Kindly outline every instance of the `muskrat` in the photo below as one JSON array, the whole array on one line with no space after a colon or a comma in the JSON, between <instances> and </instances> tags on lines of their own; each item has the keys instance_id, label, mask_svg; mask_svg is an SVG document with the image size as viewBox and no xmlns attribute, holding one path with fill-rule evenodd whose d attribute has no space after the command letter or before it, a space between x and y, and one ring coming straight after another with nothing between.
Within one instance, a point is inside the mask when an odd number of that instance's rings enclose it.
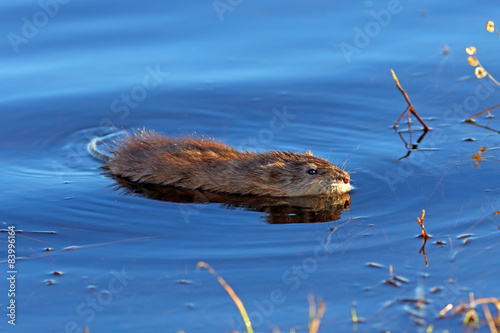
<instances>
[{"instance_id":1,"label":"muskrat","mask_svg":"<svg viewBox=\"0 0 500 333\"><path fill-rule=\"evenodd\" d=\"M113 175L126 178L134 182L155 184L233 194L284 197L338 195L351 190L349 174L322 158L313 156L311 152L303 153L276 151L262 153L242 151L212 139L201 137L171 138L152 131L141 130L127 135L116 141L109 151L105 152L97 150L97 144L102 142L103 138L96 138L89 143L89 150L93 156L104 161L103 168Z\"/></svg>"}]
</instances>

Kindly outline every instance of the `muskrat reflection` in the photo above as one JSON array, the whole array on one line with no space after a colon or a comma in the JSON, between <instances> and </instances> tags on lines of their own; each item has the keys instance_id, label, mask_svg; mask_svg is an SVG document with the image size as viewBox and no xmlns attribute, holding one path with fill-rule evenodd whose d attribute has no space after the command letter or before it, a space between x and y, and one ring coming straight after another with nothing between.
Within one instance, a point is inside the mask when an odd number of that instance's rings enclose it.
<instances>
[{"instance_id":1,"label":"muskrat reflection","mask_svg":"<svg viewBox=\"0 0 500 333\"><path fill-rule=\"evenodd\" d=\"M124 178L118 177L113 177L117 183L114 188L124 190L126 194L132 194L147 197L151 199L176 203L195 203L199 204L214 203L220 203L222 208L231 209L237 208L265 213L265 222L272 224L307 223L329 222L340 219L341 211L349 209L350 203L350 196L346 193L338 196L308 197L279 197L247 196L218 193L165 186L132 182Z\"/></svg>"}]
</instances>

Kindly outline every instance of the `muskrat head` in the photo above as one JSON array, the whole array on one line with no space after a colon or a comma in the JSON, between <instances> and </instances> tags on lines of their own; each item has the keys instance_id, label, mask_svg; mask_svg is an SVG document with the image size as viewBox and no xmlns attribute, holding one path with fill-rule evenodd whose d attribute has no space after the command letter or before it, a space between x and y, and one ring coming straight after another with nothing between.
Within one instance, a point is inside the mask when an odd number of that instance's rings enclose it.
<instances>
[{"instance_id":1,"label":"muskrat head","mask_svg":"<svg viewBox=\"0 0 500 333\"><path fill-rule=\"evenodd\" d=\"M307 196L330 195L339 195L351 190L350 179L349 174L322 158L312 156L311 153L304 154L288 153L282 153L282 158L273 163L268 164L265 168L265 175L267 186L276 190L284 193L283 196Z\"/></svg>"}]
</instances>

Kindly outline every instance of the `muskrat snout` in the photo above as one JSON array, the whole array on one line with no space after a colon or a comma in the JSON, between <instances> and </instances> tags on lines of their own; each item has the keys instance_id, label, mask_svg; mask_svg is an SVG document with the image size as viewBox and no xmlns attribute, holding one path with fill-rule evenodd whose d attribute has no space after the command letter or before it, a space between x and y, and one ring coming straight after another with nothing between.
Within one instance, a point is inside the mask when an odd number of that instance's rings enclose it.
<instances>
[{"instance_id":1,"label":"muskrat snout","mask_svg":"<svg viewBox=\"0 0 500 333\"><path fill-rule=\"evenodd\" d=\"M340 194L346 193L352 189L352 186L350 182L350 175L346 172L337 168L339 173L341 173L341 180L337 182L337 193Z\"/></svg>"},{"instance_id":2,"label":"muskrat snout","mask_svg":"<svg viewBox=\"0 0 500 333\"><path fill-rule=\"evenodd\" d=\"M350 191L353 188L350 183L350 178L347 176L342 179L342 181L338 182L332 186L332 192L334 192L336 194L340 195Z\"/></svg>"}]
</instances>

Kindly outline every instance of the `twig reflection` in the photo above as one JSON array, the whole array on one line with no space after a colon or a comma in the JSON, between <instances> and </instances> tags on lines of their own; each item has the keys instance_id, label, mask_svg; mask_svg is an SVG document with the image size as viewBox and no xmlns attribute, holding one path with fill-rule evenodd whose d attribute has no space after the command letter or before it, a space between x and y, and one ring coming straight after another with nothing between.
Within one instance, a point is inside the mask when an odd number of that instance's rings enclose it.
<instances>
[{"instance_id":1,"label":"twig reflection","mask_svg":"<svg viewBox=\"0 0 500 333\"><path fill-rule=\"evenodd\" d=\"M410 137L410 142L408 143L404 138L402 134L402 132L398 132L396 128L395 130L398 134L400 138L404 143L407 150L407 154L397 160L398 162L410 156L411 152L414 150L418 150L418 146L421 142L428 132L429 131L424 131L418 139L414 145L412 142L412 134L411 130L409 131Z\"/></svg>"}]
</instances>

